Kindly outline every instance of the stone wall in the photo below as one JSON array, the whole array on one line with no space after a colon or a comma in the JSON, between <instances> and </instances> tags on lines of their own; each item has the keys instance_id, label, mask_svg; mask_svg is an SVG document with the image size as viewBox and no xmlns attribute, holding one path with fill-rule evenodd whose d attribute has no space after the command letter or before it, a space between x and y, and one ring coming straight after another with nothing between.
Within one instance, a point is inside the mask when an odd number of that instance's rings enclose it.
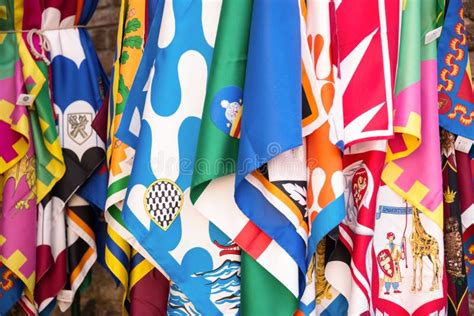
<instances>
[{"instance_id":1,"label":"stone wall","mask_svg":"<svg viewBox=\"0 0 474 316\"><path fill-rule=\"evenodd\" d=\"M106 71L110 74L112 66L116 43L117 25L118 23L121 0L99 0L97 8L91 20L88 25L90 27L89 32L93 41L99 57Z\"/></svg>"}]
</instances>

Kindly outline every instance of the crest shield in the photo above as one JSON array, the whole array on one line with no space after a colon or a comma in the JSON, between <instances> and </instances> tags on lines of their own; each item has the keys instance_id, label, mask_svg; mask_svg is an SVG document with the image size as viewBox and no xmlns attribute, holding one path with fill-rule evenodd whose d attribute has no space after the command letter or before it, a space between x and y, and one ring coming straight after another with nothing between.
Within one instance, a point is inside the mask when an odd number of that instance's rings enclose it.
<instances>
[{"instance_id":1,"label":"crest shield","mask_svg":"<svg viewBox=\"0 0 474 316\"><path fill-rule=\"evenodd\" d=\"M394 272L395 268L394 263L389 250L387 249L383 249L378 253L377 257L377 261L380 267L384 274L391 278L392 277L394 276Z\"/></svg>"},{"instance_id":2,"label":"crest shield","mask_svg":"<svg viewBox=\"0 0 474 316\"><path fill-rule=\"evenodd\" d=\"M91 136L93 131L91 125L93 118L93 113L68 113L67 116L67 133L70 139L76 143L80 145L87 141Z\"/></svg>"}]
</instances>

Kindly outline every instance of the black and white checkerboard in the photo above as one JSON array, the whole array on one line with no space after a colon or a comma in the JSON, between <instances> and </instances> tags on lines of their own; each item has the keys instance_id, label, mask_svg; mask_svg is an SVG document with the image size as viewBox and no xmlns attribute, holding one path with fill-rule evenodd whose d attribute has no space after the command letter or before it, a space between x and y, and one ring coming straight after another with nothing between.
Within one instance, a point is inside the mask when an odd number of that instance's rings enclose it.
<instances>
[{"instance_id":1,"label":"black and white checkerboard","mask_svg":"<svg viewBox=\"0 0 474 316\"><path fill-rule=\"evenodd\" d=\"M170 226L177 216L183 204L183 193L175 183L166 179L160 179L151 184L145 194L145 203L146 209L150 216L158 226L165 230Z\"/></svg>"}]
</instances>

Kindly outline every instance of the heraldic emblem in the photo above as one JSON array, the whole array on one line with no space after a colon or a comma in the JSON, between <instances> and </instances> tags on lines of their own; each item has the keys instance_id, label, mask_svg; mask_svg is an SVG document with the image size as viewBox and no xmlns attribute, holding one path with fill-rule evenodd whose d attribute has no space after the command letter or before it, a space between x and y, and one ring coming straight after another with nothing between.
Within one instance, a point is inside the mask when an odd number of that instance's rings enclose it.
<instances>
[{"instance_id":1,"label":"heraldic emblem","mask_svg":"<svg viewBox=\"0 0 474 316\"><path fill-rule=\"evenodd\" d=\"M176 183L168 179L158 179L149 186L145 193L144 202L145 209L153 221L162 229L166 231L171 225L177 217L183 206L184 202L184 198L183 193Z\"/></svg>"},{"instance_id":2,"label":"heraldic emblem","mask_svg":"<svg viewBox=\"0 0 474 316\"><path fill-rule=\"evenodd\" d=\"M91 124L93 119L92 113L71 113L67 115L67 128L68 134L73 141L80 145L82 144L90 138L92 134L92 128Z\"/></svg>"},{"instance_id":3,"label":"heraldic emblem","mask_svg":"<svg viewBox=\"0 0 474 316\"><path fill-rule=\"evenodd\" d=\"M234 138L240 138L242 107L243 109L242 91L239 87L233 86L228 86L217 92L210 105L211 107L211 118L216 127L223 132Z\"/></svg>"}]
</instances>

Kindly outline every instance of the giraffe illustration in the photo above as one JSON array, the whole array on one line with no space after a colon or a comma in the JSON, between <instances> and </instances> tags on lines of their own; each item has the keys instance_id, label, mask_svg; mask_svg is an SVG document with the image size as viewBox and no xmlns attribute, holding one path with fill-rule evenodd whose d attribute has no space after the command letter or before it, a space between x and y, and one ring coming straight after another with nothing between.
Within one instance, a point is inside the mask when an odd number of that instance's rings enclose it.
<instances>
[{"instance_id":1,"label":"giraffe illustration","mask_svg":"<svg viewBox=\"0 0 474 316\"><path fill-rule=\"evenodd\" d=\"M421 223L418 211L413 207L412 224L412 232L410 240L413 258L413 276L412 291L422 291L423 269L423 257L426 255L433 265L433 275L432 284L430 290L430 292L439 288L440 269L441 265L439 257L439 245L435 238L427 233ZM416 279L417 275L418 270L418 287L416 287L417 283Z\"/></svg>"}]
</instances>

